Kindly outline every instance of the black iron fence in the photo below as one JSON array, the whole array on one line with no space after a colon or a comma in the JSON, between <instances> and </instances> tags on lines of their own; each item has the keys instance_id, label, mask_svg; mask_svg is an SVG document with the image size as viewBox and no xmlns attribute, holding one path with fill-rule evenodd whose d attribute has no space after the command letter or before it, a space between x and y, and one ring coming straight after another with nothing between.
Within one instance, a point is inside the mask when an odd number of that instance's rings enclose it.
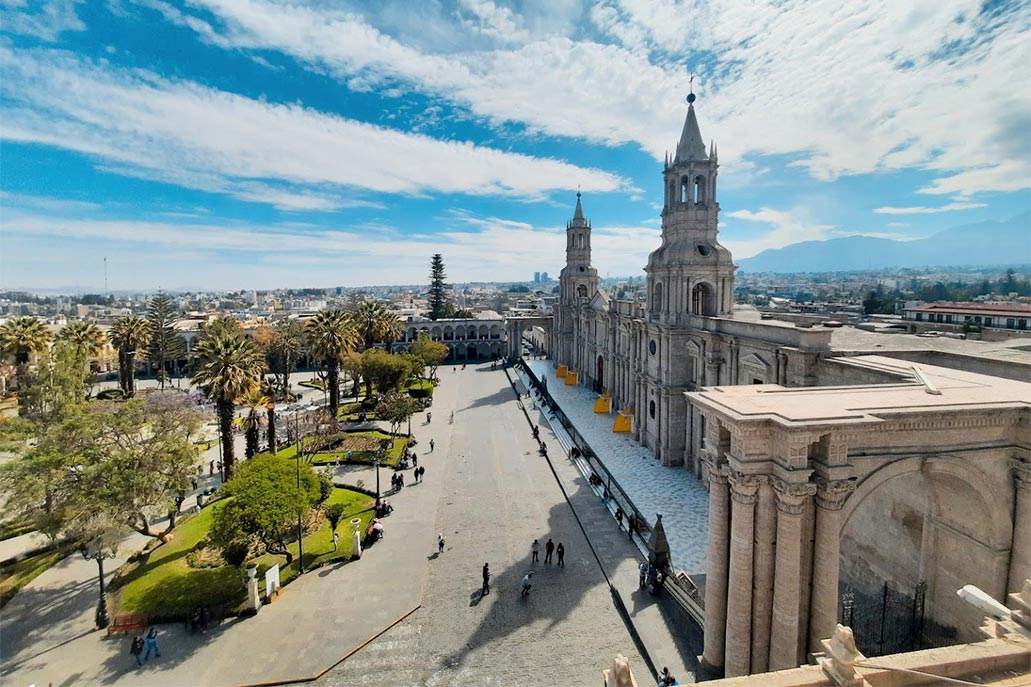
<instances>
[{"instance_id":1,"label":"black iron fence","mask_svg":"<svg viewBox=\"0 0 1031 687\"><path fill-rule=\"evenodd\" d=\"M652 527L651 523L637 507L618 481L605 466L588 442L579 432L548 391L546 384L541 382L530 367L520 360L515 363L526 375L532 386L531 393L536 393L570 437L576 450L571 458L580 461L588 475L595 474L601 481L599 486L610 503L613 510L621 509L624 515L624 527L632 514L635 519L637 532L640 536L640 541L650 553L649 539Z\"/></svg>"},{"instance_id":2,"label":"black iron fence","mask_svg":"<svg viewBox=\"0 0 1031 687\"><path fill-rule=\"evenodd\" d=\"M838 604L841 612L840 622L852 629L858 649L867 656L877 656L950 645L958 642L956 628L943 625L926 616L927 583L921 580L910 593L894 589L885 581L878 593L860 592L847 587Z\"/></svg>"}]
</instances>

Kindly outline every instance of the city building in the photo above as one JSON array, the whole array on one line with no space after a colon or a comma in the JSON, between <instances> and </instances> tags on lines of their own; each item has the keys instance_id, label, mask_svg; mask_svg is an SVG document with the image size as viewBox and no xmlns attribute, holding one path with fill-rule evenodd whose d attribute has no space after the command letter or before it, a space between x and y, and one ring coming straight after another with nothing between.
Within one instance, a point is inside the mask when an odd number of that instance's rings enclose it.
<instances>
[{"instance_id":1,"label":"city building","mask_svg":"<svg viewBox=\"0 0 1031 687\"><path fill-rule=\"evenodd\" d=\"M994 305L979 303L930 303L911 306L907 305L903 310L903 319L919 322L960 325L968 324L986 328L995 328L1027 330L1031 321L1031 305Z\"/></svg>"}]
</instances>

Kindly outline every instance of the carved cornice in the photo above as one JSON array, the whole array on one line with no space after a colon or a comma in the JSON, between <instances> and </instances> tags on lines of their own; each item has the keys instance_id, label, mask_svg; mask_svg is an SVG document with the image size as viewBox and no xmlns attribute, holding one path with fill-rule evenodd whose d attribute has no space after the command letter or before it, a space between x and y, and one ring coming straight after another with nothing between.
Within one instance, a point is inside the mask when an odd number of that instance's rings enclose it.
<instances>
[{"instance_id":1,"label":"carved cornice","mask_svg":"<svg viewBox=\"0 0 1031 687\"><path fill-rule=\"evenodd\" d=\"M758 496L758 491L762 481L756 476L743 474L734 470L728 477L731 487L731 497L734 502L746 506L753 505L757 502Z\"/></svg>"},{"instance_id":2,"label":"carved cornice","mask_svg":"<svg viewBox=\"0 0 1031 687\"><path fill-rule=\"evenodd\" d=\"M1013 470L1015 485L1018 490L1031 491L1031 462L1020 458L1015 458L1011 460L1011 466Z\"/></svg>"},{"instance_id":3,"label":"carved cornice","mask_svg":"<svg viewBox=\"0 0 1031 687\"><path fill-rule=\"evenodd\" d=\"M817 491L816 485L808 482L804 483L791 483L775 478L774 485L776 496L776 503L778 511L788 514L798 515L804 512L807 502Z\"/></svg>"},{"instance_id":4,"label":"carved cornice","mask_svg":"<svg viewBox=\"0 0 1031 687\"><path fill-rule=\"evenodd\" d=\"M856 478L837 480L829 480L816 475L815 480L817 486L816 497L816 502L819 507L829 510L840 510L844 505L849 495L856 490Z\"/></svg>"}]
</instances>

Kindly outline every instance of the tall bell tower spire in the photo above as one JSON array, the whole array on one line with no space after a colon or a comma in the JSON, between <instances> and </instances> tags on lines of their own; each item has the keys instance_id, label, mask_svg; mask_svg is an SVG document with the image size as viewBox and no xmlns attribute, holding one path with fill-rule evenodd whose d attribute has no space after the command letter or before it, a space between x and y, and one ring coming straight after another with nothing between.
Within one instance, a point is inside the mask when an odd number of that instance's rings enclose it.
<instances>
[{"instance_id":1,"label":"tall bell tower spire","mask_svg":"<svg viewBox=\"0 0 1031 687\"><path fill-rule=\"evenodd\" d=\"M648 315L650 320L673 326L687 326L689 316L729 317L733 310L734 266L730 252L718 242L717 159L715 143L711 143L707 152L695 109L696 97L693 86L687 97L688 110L675 154L664 165L665 199L662 215L662 245L650 255L646 271L648 275Z\"/></svg>"},{"instance_id":2,"label":"tall bell tower spire","mask_svg":"<svg viewBox=\"0 0 1031 687\"><path fill-rule=\"evenodd\" d=\"M597 270L591 266L591 224L584 214L581 199L581 194L578 189L576 204L572 219L566 225L566 264L560 273L559 282L560 289L554 329L556 358L564 364L573 360L573 344L577 313L586 306L598 291L599 283Z\"/></svg>"}]
</instances>

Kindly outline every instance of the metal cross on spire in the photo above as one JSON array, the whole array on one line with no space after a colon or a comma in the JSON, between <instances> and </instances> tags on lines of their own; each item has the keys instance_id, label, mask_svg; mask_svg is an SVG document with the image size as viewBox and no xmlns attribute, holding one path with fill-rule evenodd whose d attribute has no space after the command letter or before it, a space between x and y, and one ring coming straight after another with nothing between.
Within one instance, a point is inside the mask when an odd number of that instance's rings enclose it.
<instances>
[{"instance_id":1,"label":"metal cross on spire","mask_svg":"<svg viewBox=\"0 0 1031 687\"><path fill-rule=\"evenodd\" d=\"M689 104L691 104L695 101L696 97L693 91L693 81L695 77L692 73L689 80L689 93L686 99Z\"/></svg>"}]
</instances>

